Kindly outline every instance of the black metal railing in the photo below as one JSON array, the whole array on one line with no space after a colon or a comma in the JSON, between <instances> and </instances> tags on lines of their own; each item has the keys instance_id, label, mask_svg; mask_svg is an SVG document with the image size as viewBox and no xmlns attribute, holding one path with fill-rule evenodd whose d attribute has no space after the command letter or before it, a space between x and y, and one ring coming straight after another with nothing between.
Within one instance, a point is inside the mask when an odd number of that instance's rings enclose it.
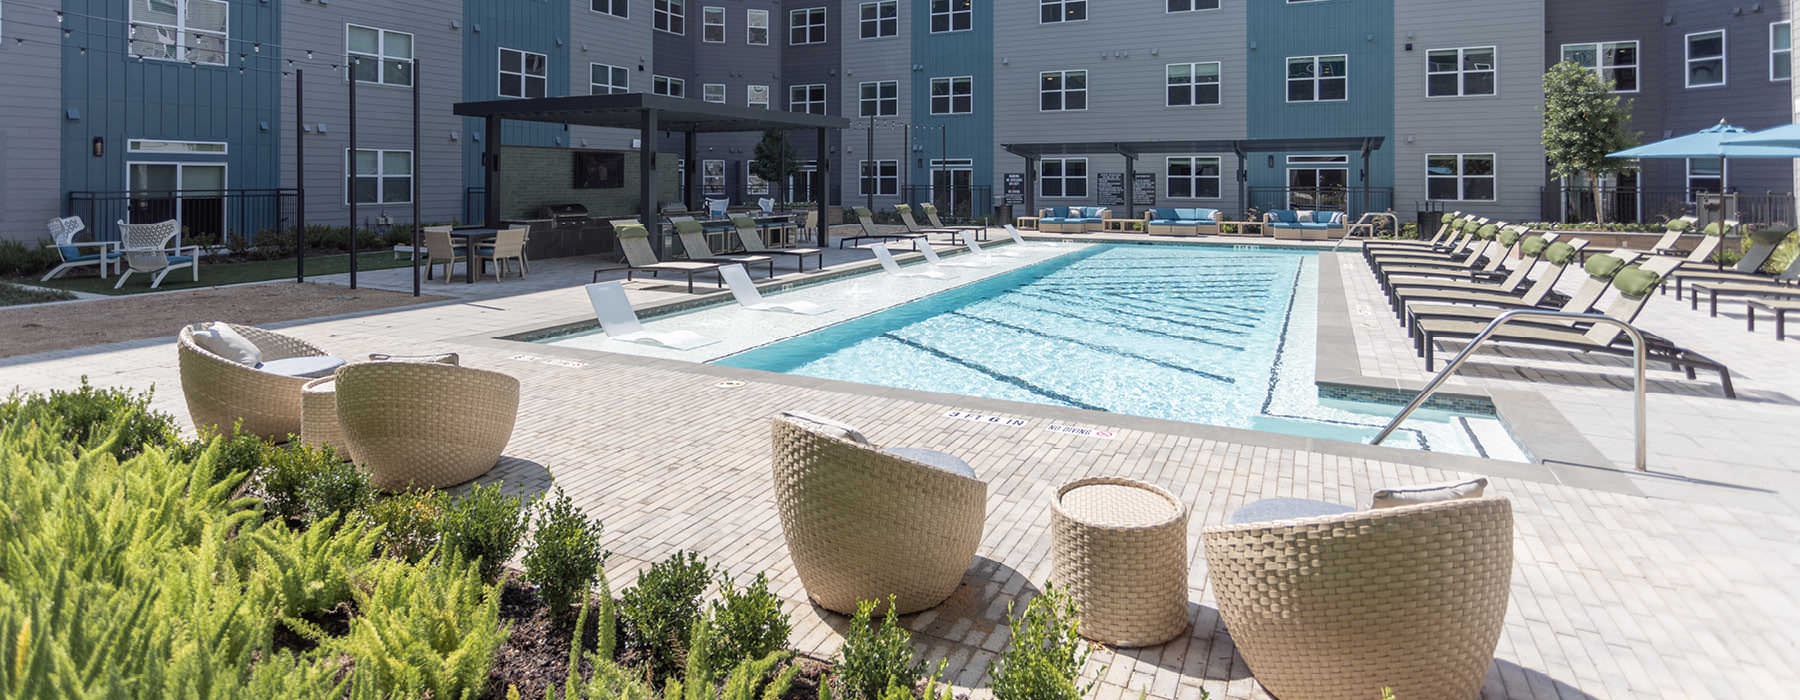
<instances>
[{"instance_id":1,"label":"black metal railing","mask_svg":"<svg viewBox=\"0 0 1800 700\"><path fill-rule=\"evenodd\" d=\"M1546 187L1540 189L1543 220L1560 222L1655 223L1685 215L1699 215L1697 200L1705 199L1705 193L1697 193L1684 189L1658 189L1606 187ZM1792 192L1743 192L1726 193L1719 211L1710 211L1702 219L1722 218L1733 219L1749 224L1795 221L1796 199Z\"/></svg>"},{"instance_id":2,"label":"black metal railing","mask_svg":"<svg viewBox=\"0 0 1800 700\"><path fill-rule=\"evenodd\" d=\"M482 187L467 187L464 192L462 210L462 223L467 224L477 224L485 222L485 198L486 190Z\"/></svg>"},{"instance_id":3,"label":"black metal railing","mask_svg":"<svg viewBox=\"0 0 1800 700\"><path fill-rule=\"evenodd\" d=\"M1367 212L1383 212L1392 209L1394 192L1392 188L1380 187L1360 188L1319 187L1311 188L1283 187L1249 187L1246 207L1262 211L1277 209L1301 209L1343 211L1353 219Z\"/></svg>"},{"instance_id":4,"label":"black metal railing","mask_svg":"<svg viewBox=\"0 0 1800 700\"><path fill-rule=\"evenodd\" d=\"M904 187L902 193L904 202L916 205L930 201L937 206L941 218L947 223L965 223L993 215L991 185L937 186L917 184Z\"/></svg>"},{"instance_id":5,"label":"black metal railing","mask_svg":"<svg viewBox=\"0 0 1800 700\"><path fill-rule=\"evenodd\" d=\"M98 240L118 240L120 234L114 222L150 223L174 219L181 221L182 243L219 245L237 249L246 249L263 237L294 225L298 211L299 191L292 189L229 189L225 190L139 191L70 191L65 202L65 216L80 216Z\"/></svg>"}]
</instances>

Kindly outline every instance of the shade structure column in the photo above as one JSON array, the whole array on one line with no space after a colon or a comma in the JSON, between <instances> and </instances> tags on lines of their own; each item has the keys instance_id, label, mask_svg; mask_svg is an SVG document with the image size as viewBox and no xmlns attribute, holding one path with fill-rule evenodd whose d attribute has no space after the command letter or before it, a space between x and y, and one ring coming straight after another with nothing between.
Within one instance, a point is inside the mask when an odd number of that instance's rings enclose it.
<instances>
[{"instance_id":1,"label":"shade structure column","mask_svg":"<svg viewBox=\"0 0 1800 700\"><path fill-rule=\"evenodd\" d=\"M655 196L656 151L654 138L658 128L658 112L653 109L646 109L641 111L640 124L639 185L640 213L640 221L652 238L652 245L658 252L662 250L662 238L660 228L657 224L657 214Z\"/></svg>"},{"instance_id":2,"label":"shade structure column","mask_svg":"<svg viewBox=\"0 0 1800 700\"><path fill-rule=\"evenodd\" d=\"M685 134L684 154L685 164L683 172L684 188L687 194L683 199L683 207L689 211L699 211L702 207L701 177L702 173L701 163L697 160L698 156L697 132L689 129Z\"/></svg>"},{"instance_id":3,"label":"shade structure column","mask_svg":"<svg viewBox=\"0 0 1800 700\"><path fill-rule=\"evenodd\" d=\"M828 130L820 127L816 130L817 140L817 175L819 182L816 191L818 199L817 205L819 226L816 243L821 247L828 247L829 237L828 203L830 186L830 160L828 150Z\"/></svg>"},{"instance_id":4,"label":"shade structure column","mask_svg":"<svg viewBox=\"0 0 1800 700\"><path fill-rule=\"evenodd\" d=\"M485 134L484 138L486 151L484 175L484 227L497 229L500 225L499 204L499 172L501 167L500 148L502 137L502 117L486 117L485 122Z\"/></svg>"},{"instance_id":5,"label":"shade structure column","mask_svg":"<svg viewBox=\"0 0 1800 700\"><path fill-rule=\"evenodd\" d=\"M1127 153L1125 157L1125 185L1124 189L1125 207L1125 218L1129 219L1136 218L1134 209L1135 203L1133 193L1135 178L1135 155Z\"/></svg>"},{"instance_id":6,"label":"shade structure column","mask_svg":"<svg viewBox=\"0 0 1800 700\"><path fill-rule=\"evenodd\" d=\"M1035 204L1035 197L1037 174L1037 158L1026 157L1024 181L1026 212L1027 216L1037 216L1038 211Z\"/></svg>"}]
</instances>

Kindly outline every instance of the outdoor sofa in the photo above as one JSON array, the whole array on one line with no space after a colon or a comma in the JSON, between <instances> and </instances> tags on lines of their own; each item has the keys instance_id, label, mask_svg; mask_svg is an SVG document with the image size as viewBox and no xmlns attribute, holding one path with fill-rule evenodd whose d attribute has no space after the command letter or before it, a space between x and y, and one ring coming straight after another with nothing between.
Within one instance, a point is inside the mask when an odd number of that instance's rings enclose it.
<instances>
[{"instance_id":1,"label":"outdoor sofa","mask_svg":"<svg viewBox=\"0 0 1800 700\"><path fill-rule=\"evenodd\" d=\"M1219 234L1219 210L1210 208L1152 208L1145 211L1145 232L1154 235L1184 235Z\"/></svg>"},{"instance_id":2,"label":"outdoor sofa","mask_svg":"<svg viewBox=\"0 0 1800 700\"><path fill-rule=\"evenodd\" d=\"M1112 217L1111 209L1101 207L1080 207L1057 206L1041 209L1039 213L1039 230L1045 232L1068 233L1084 233L1104 230L1104 221Z\"/></svg>"},{"instance_id":3,"label":"outdoor sofa","mask_svg":"<svg viewBox=\"0 0 1800 700\"><path fill-rule=\"evenodd\" d=\"M1276 209L1264 213L1264 224L1274 238L1284 240L1328 240L1341 237L1346 234L1348 225L1344 212L1321 210L1292 210Z\"/></svg>"}]
</instances>

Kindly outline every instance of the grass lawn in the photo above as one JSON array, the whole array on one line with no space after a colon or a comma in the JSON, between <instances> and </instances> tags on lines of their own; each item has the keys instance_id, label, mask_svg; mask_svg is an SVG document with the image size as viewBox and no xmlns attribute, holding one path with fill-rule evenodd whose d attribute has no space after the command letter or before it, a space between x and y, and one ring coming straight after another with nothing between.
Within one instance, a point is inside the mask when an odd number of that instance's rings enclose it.
<instances>
[{"instance_id":1,"label":"grass lawn","mask_svg":"<svg viewBox=\"0 0 1800 700\"><path fill-rule=\"evenodd\" d=\"M63 291L46 291L26 288L11 284L0 282L0 307L73 299L76 295Z\"/></svg>"},{"instance_id":2,"label":"grass lawn","mask_svg":"<svg viewBox=\"0 0 1800 700\"><path fill-rule=\"evenodd\" d=\"M155 291L149 288L149 275L134 274L121 290L112 289L117 277L102 280L95 274L61 278L40 284L68 290L113 295L133 294L144 292L204 288L223 285L294 278L295 261L291 259L218 264L200 263L200 281L192 280L192 270L182 269L172 271ZM348 254L310 255L305 259L307 276L348 273L350 258ZM359 270L377 270L408 266L411 262L403 258L397 260L390 249L359 254Z\"/></svg>"}]
</instances>

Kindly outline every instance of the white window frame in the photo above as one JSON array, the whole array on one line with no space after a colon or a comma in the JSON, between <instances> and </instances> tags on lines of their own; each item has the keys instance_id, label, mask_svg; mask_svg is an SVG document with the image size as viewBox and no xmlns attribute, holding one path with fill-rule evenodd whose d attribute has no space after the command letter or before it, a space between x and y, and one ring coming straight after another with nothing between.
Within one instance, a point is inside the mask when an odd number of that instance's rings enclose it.
<instances>
[{"instance_id":1,"label":"white window frame","mask_svg":"<svg viewBox=\"0 0 1800 700\"><path fill-rule=\"evenodd\" d=\"M679 35L685 35L685 0L653 0L653 28L657 31Z\"/></svg>"},{"instance_id":2,"label":"white window frame","mask_svg":"<svg viewBox=\"0 0 1800 700\"><path fill-rule=\"evenodd\" d=\"M1039 24L1061 24L1088 21L1088 0L1039 0ZM1078 18L1072 19L1067 18L1069 10L1078 6L1082 15ZM1056 9L1055 19L1045 19L1049 16L1044 11L1053 7Z\"/></svg>"},{"instance_id":3,"label":"white window frame","mask_svg":"<svg viewBox=\"0 0 1800 700\"><path fill-rule=\"evenodd\" d=\"M1164 173L1164 196L1169 199L1198 200L1220 200L1224 197L1223 180L1223 157L1215 155L1188 155L1166 157ZM1173 185L1178 176L1174 175L1174 166L1179 162L1186 162L1190 173L1179 178L1188 182L1190 195L1175 195ZM1200 184L1208 181L1212 183L1215 194L1207 196L1201 194ZM1213 175L1202 175L1200 167L1204 161L1210 161L1213 168Z\"/></svg>"},{"instance_id":4,"label":"white window frame","mask_svg":"<svg viewBox=\"0 0 1800 700\"><path fill-rule=\"evenodd\" d=\"M765 9L746 9L746 45L765 46L769 44L769 11ZM761 30L760 39L757 34L757 30Z\"/></svg>"},{"instance_id":5,"label":"white window frame","mask_svg":"<svg viewBox=\"0 0 1800 700\"><path fill-rule=\"evenodd\" d=\"M590 63L590 94L595 95L618 94L629 92L629 70L623 67L600 63ZM602 83L593 81L595 69L606 69L608 82ZM624 82L617 84L612 84L612 78L624 76Z\"/></svg>"},{"instance_id":6,"label":"white window frame","mask_svg":"<svg viewBox=\"0 0 1800 700\"><path fill-rule=\"evenodd\" d=\"M1425 94L1428 99L1471 97L1479 98L1494 97L1498 96L1498 80L1497 67L1498 53L1497 46L1450 47L1427 50L1425 55L1426 65L1425 75L1426 79ZM1455 75L1457 85L1455 93L1435 95L1432 93L1431 80L1434 76ZM1491 76L1491 90L1487 93L1469 93L1467 80L1470 75L1484 73ZM1432 53L1455 52L1455 68L1450 71L1432 71ZM1493 62L1487 68L1465 69L1468 52L1488 51Z\"/></svg>"},{"instance_id":7,"label":"white window frame","mask_svg":"<svg viewBox=\"0 0 1800 700\"><path fill-rule=\"evenodd\" d=\"M822 45L829 42L829 13L827 7L809 7L790 10L788 14L788 46L815 45ZM796 29L803 33L804 41L795 41ZM813 37L816 30L817 38Z\"/></svg>"},{"instance_id":8,"label":"white window frame","mask_svg":"<svg viewBox=\"0 0 1800 700\"><path fill-rule=\"evenodd\" d=\"M898 26L899 8L897 0L878 0L869 2L863 2L858 5L858 38L865 40L889 38L898 36ZM867 15L872 8L875 12L873 19ZM883 16L883 10L891 11L891 16ZM892 31L883 31L890 28Z\"/></svg>"},{"instance_id":9,"label":"white window frame","mask_svg":"<svg viewBox=\"0 0 1800 700\"><path fill-rule=\"evenodd\" d=\"M703 43L723 44L727 42L726 8L718 6L702 6L702 13L703 30L701 39ZM712 38L715 27L717 31L717 39Z\"/></svg>"},{"instance_id":10,"label":"white window frame","mask_svg":"<svg viewBox=\"0 0 1800 700\"><path fill-rule=\"evenodd\" d=\"M148 60L187 62L199 65L228 66L231 49L230 24L230 4L224 0L162 0L176 6L176 25L170 25L136 17L136 3L128 2L129 29L126 36L127 54ZM224 10L225 32L189 27L189 6L197 2L213 2ZM133 44L158 46L161 50L159 55L138 52ZM217 40L216 47L201 48L198 44L203 38ZM155 38L140 38L143 33L151 33Z\"/></svg>"},{"instance_id":11,"label":"white window frame","mask_svg":"<svg viewBox=\"0 0 1800 700\"><path fill-rule=\"evenodd\" d=\"M751 107L760 106L765 109L770 109L770 86L766 85L752 84L746 86L746 106Z\"/></svg>"},{"instance_id":12,"label":"white window frame","mask_svg":"<svg viewBox=\"0 0 1800 700\"><path fill-rule=\"evenodd\" d=\"M827 84L823 83L789 85L788 112L820 114L828 114L828 104L829 90ZM812 93L815 87L818 91L818 100L812 99ZM794 108L796 104L806 105L807 108L798 110ZM796 101L795 96L797 91L804 97ZM819 111L813 113L812 106L817 105Z\"/></svg>"},{"instance_id":13,"label":"white window frame","mask_svg":"<svg viewBox=\"0 0 1800 700\"><path fill-rule=\"evenodd\" d=\"M1684 187L1687 203L1692 204L1696 202L1697 191L1694 185L1694 166L1696 162L1719 166L1720 162L1718 158L1702 158L1700 159L1684 159ZM1716 177L1719 182L1719 188L1711 192L1718 193L1725 193L1729 177L1729 162L1727 161L1720 169ZM1700 176L1712 180L1715 176L1711 175Z\"/></svg>"},{"instance_id":14,"label":"white window frame","mask_svg":"<svg viewBox=\"0 0 1800 700\"><path fill-rule=\"evenodd\" d=\"M1323 54L1325 55L1289 56L1284 61L1284 99L1290 104L1302 104L1344 102L1349 101L1349 63L1347 54ZM1324 80L1342 80L1344 84L1344 97L1331 99L1320 98L1320 87ZM1307 81L1313 84L1313 100L1296 100L1292 98L1292 92L1286 88L1296 81ZM1300 60L1310 60L1313 67L1313 75L1308 78L1296 78L1287 76L1287 67ZM1344 66L1342 77L1324 77L1320 75L1320 66L1329 59L1342 59Z\"/></svg>"},{"instance_id":15,"label":"white window frame","mask_svg":"<svg viewBox=\"0 0 1800 700\"><path fill-rule=\"evenodd\" d=\"M1065 70L1043 71L1039 73L1038 82L1039 94L1038 107L1040 112L1057 112L1086 111L1088 102L1087 69L1067 69ZM1054 91L1060 95L1060 107L1056 109L1045 109L1043 105L1043 98L1045 94ZM1082 73L1083 81L1083 86L1077 90L1072 90L1067 87L1070 74ZM1068 108L1068 97L1070 92L1081 92L1082 100L1082 107L1075 109ZM1057 76L1060 87L1053 91L1046 87L1046 81L1051 76Z\"/></svg>"},{"instance_id":16,"label":"white window frame","mask_svg":"<svg viewBox=\"0 0 1800 700\"><path fill-rule=\"evenodd\" d=\"M652 94L672 97L685 98L685 79L657 74L653 74Z\"/></svg>"},{"instance_id":17,"label":"white window frame","mask_svg":"<svg viewBox=\"0 0 1800 700\"><path fill-rule=\"evenodd\" d=\"M931 78L929 85L930 115L964 115L973 113L973 75L962 75L960 76L945 76ZM938 104L939 100L938 89L940 83L947 88L947 93L941 97L945 100L946 109L940 112ZM956 109L958 98L967 98L966 108L961 110ZM962 91L957 91L960 86Z\"/></svg>"},{"instance_id":18,"label":"white window frame","mask_svg":"<svg viewBox=\"0 0 1800 700\"><path fill-rule=\"evenodd\" d=\"M1689 33L1684 36L1684 87L1689 89L1700 88L1723 87L1728 85L1728 57L1729 53L1728 34L1724 28ZM1718 34L1721 53L1717 56L1695 58L1692 53L1694 38ZM1692 82L1694 63L1715 61L1719 63L1718 82L1696 84Z\"/></svg>"},{"instance_id":19,"label":"white window frame","mask_svg":"<svg viewBox=\"0 0 1800 700\"><path fill-rule=\"evenodd\" d=\"M127 152L134 154L146 153L165 154L177 153L187 155L222 156L229 155L229 142L172 140L162 139L132 139L127 141Z\"/></svg>"},{"instance_id":20,"label":"white window frame","mask_svg":"<svg viewBox=\"0 0 1800 700\"><path fill-rule=\"evenodd\" d=\"M1428 201L1485 202L1497 202L1498 192L1498 162L1497 153L1429 153L1425 155L1425 173L1426 185L1425 190ZM1431 185L1433 180L1454 180L1456 184L1456 198L1437 198L1431 196ZM1456 158L1456 169L1454 173L1445 175L1431 173L1431 161L1435 158ZM1468 196L1470 180L1482 180L1490 180L1490 196L1486 198L1473 198ZM1489 161L1490 173L1485 175L1472 175L1468 173L1467 161L1471 158L1484 158Z\"/></svg>"},{"instance_id":21,"label":"white window frame","mask_svg":"<svg viewBox=\"0 0 1800 700\"><path fill-rule=\"evenodd\" d=\"M412 33L389 30L377 27L352 23L345 23L345 41L346 55L355 57L362 60L374 60L377 66L376 80L357 79L360 84L410 87L412 83L412 72L402 69L401 74L407 78L405 83L387 81L387 61L394 60L410 66L417 48L416 39ZM350 47L350 33L357 29L376 32L377 53L373 54L353 51ZM389 55L388 39L389 35L406 36L410 54L403 58ZM347 73L354 76L354 67Z\"/></svg>"},{"instance_id":22,"label":"white window frame","mask_svg":"<svg viewBox=\"0 0 1800 700\"><path fill-rule=\"evenodd\" d=\"M1769 34L1770 55L1769 62L1769 74L1771 82L1789 82L1792 78L1793 37L1791 20L1770 23ZM1784 49L1776 47L1776 34L1777 26L1786 29L1788 34L1788 47ZM1788 68L1788 76L1778 76L1776 67L1785 63Z\"/></svg>"},{"instance_id":23,"label":"white window frame","mask_svg":"<svg viewBox=\"0 0 1800 700\"><path fill-rule=\"evenodd\" d=\"M1044 158L1039 161L1037 177L1038 199L1085 199L1089 197L1088 189L1088 159L1084 157L1066 157L1064 158ZM1061 193L1054 195L1047 194L1043 185L1052 178L1061 184ZM1052 162L1060 163L1062 173L1053 178L1045 175L1046 165ZM1069 163L1081 163L1082 173L1078 176L1067 175ZM1069 186L1071 182L1079 183L1081 192L1077 194L1069 194Z\"/></svg>"},{"instance_id":24,"label":"white window frame","mask_svg":"<svg viewBox=\"0 0 1800 700\"><path fill-rule=\"evenodd\" d=\"M1173 63L1165 65L1165 107L1215 107L1222 104L1222 61L1204 61L1189 63ZM1170 73L1178 66L1185 66L1189 72L1187 82L1182 85L1189 89L1189 102L1185 104L1178 104L1171 101L1168 88L1178 87ZM1212 102L1201 102L1197 99L1200 93L1199 88L1204 85L1212 85L1215 94ZM1211 66L1213 71L1213 79L1211 83L1201 82L1200 69L1204 66Z\"/></svg>"},{"instance_id":25,"label":"white window frame","mask_svg":"<svg viewBox=\"0 0 1800 700\"><path fill-rule=\"evenodd\" d=\"M1640 42L1636 40L1619 40L1613 41L1572 43L1560 45L1560 59L1567 61L1571 49L1579 50L1586 49L1591 50L1595 57L1595 65L1587 67L1595 72L1603 82L1610 80L1614 83L1614 92L1624 94L1636 93L1640 91L1641 83L1641 63ZM1629 64L1605 64L1609 48L1615 48L1630 45L1634 62ZM1627 90L1617 89L1618 80L1612 74L1628 69L1633 77L1632 88Z\"/></svg>"},{"instance_id":26,"label":"white window frame","mask_svg":"<svg viewBox=\"0 0 1800 700\"><path fill-rule=\"evenodd\" d=\"M407 198L403 200L384 200L385 186L387 179L404 177L410 180L417 175L417 163L415 153L410 149L378 149L358 148L359 152L374 153L377 169L374 175L361 175L358 179L366 181L372 179L376 181L376 199L370 202L357 202L357 206L374 205L409 204L412 200L412 191L417 188L409 182ZM387 154L403 153L407 155L410 171L404 175L385 173ZM351 203L351 170L354 166L354 159L349 148L343 150L345 156L343 176L344 202L347 207Z\"/></svg>"},{"instance_id":27,"label":"white window frame","mask_svg":"<svg viewBox=\"0 0 1800 700\"><path fill-rule=\"evenodd\" d=\"M928 33L951 33L973 30L973 17L972 0L930 0ZM945 29L937 29L937 23L940 16L945 20ZM943 3L943 10L939 9L939 2ZM959 19L963 26L957 27Z\"/></svg>"},{"instance_id":28,"label":"white window frame","mask_svg":"<svg viewBox=\"0 0 1800 700\"><path fill-rule=\"evenodd\" d=\"M593 12L623 19L628 18L628 0L590 0L590 10ZM600 5L605 5L607 9L601 9Z\"/></svg>"},{"instance_id":29,"label":"white window frame","mask_svg":"<svg viewBox=\"0 0 1800 700\"><path fill-rule=\"evenodd\" d=\"M1165 4L1166 14L1181 14L1195 12L1213 11L1221 8L1221 0L1167 0ZM1186 9L1178 9L1174 6L1178 3L1187 3ZM1211 5L1208 7L1202 7L1203 2Z\"/></svg>"},{"instance_id":30,"label":"white window frame","mask_svg":"<svg viewBox=\"0 0 1800 700\"><path fill-rule=\"evenodd\" d=\"M549 63L547 54L505 47L497 47L496 73L497 77L496 91L501 97L525 99L533 98L529 86L533 79L542 83L541 94L534 97L548 97L548 83ZM513 95L503 92L504 76L516 75L519 79L520 94ZM504 56L509 52L519 54L519 71L515 73L504 69ZM528 71L529 60L533 55L542 60L543 70L542 75L533 75Z\"/></svg>"},{"instance_id":31,"label":"white window frame","mask_svg":"<svg viewBox=\"0 0 1800 700\"><path fill-rule=\"evenodd\" d=\"M859 160L858 195L865 196L899 196L899 161L895 159L878 159L873 161L867 160ZM871 177L870 166L872 161L875 165L875 172ZM875 191L870 193L869 184L875 184Z\"/></svg>"},{"instance_id":32,"label":"white window frame","mask_svg":"<svg viewBox=\"0 0 1800 700\"><path fill-rule=\"evenodd\" d=\"M703 101L710 103L726 104L727 100L727 85L722 83L705 83L703 86Z\"/></svg>"},{"instance_id":33,"label":"white window frame","mask_svg":"<svg viewBox=\"0 0 1800 700\"><path fill-rule=\"evenodd\" d=\"M858 116L863 118L872 117L890 117L898 115L898 81L863 81L858 84ZM891 90L892 97L883 95L883 88ZM875 97L871 98L867 91L872 87L875 91Z\"/></svg>"}]
</instances>

